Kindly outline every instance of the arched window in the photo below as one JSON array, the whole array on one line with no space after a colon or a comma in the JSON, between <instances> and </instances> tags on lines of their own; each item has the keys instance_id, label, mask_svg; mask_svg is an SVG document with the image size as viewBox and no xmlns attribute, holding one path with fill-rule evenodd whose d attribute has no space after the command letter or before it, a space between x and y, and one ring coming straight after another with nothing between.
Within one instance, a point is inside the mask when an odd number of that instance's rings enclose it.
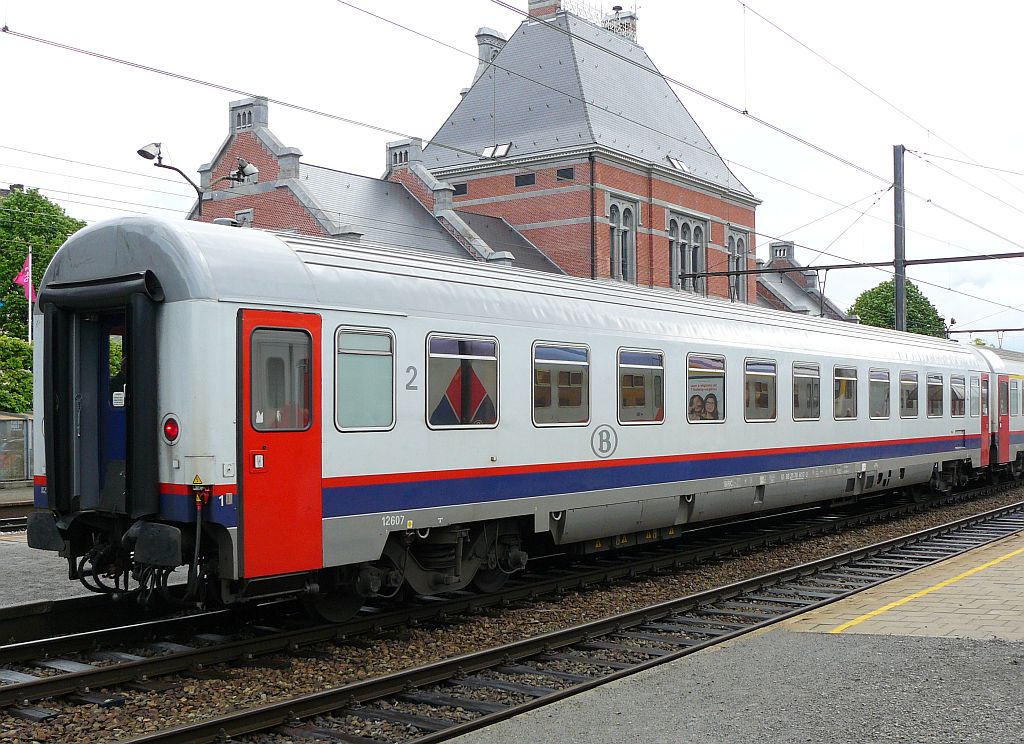
<instances>
[{"instance_id":1,"label":"arched window","mask_svg":"<svg viewBox=\"0 0 1024 744\"><path fill-rule=\"evenodd\" d=\"M617 205L612 205L609 212L610 234L610 272L609 276L613 279L621 278L621 275L616 255L616 247L618 243L618 234L620 230L620 214Z\"/></svg>"},{"instance_id":2,"label":"arched window","mask_svg":"<svg viewBox=\"0 0 1024 744\"><path fill-rule=\"evenodd\" d=\"M727 242L729 271L741 271L747 268L746 256L746 235L738 232L728 235ZM747 303L747 280L746 275L732 274L729 279L730 300Z\"/></svg>"},{"instance_id":3,"label":"arched window","mask_svg":"<svg viewBox=\"0 0 1024 744\"><path fill-rule=\"evenodd\" d=\"M241 128L242 126L242 115L240 112L236 112L236 128Z\"/></svg>"},{"instance_id":4,"label":"arched window","mask_svg":"<svg viewBox=\"0 0 1024 744\"><path fill-rule=\"evenodd\" d=\"M622 230L620 237L620 255L621 277L625 282L636 283L636 270L633 213L631 209L627 208L623 210Z\"/></svg>"},{"instance_id":5,"label":"arched window","mask_svg":"<svg viewBox=\"0 0 1024 744\"><path fill-rule=\"evenodd\" d=\"M700 273L706 270L704 235L703 227L695 226L693 230L693 238L690 248L690 260L689 267L691 273ZM706 283L704 277L694 278L692 287L694 292L704 295L706 292Z\"/></svg>"},{"instance_id":6,"label":"arched window","mask_svg":"<svg viewBox=\"0 0 1024 744\"><path fill-rule=\"evenodd\" d=\"M677 289L681 287L681 281L682 263L680 260L679 227L677 221L672 219L669 224L669 265L670 279L669 286Z\"/></svg>"}]
</instances>

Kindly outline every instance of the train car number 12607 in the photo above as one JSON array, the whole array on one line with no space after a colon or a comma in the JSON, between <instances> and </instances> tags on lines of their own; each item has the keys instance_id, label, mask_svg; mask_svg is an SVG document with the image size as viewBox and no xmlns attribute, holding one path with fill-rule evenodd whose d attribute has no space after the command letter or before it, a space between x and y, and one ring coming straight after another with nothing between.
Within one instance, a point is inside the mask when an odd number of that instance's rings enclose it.
<instances>
[{"instance_id":1,"label":"train car number 12607","mask_svg":"<svg viewBox=\"0 0 1024 744\"><path fill-rule=\"evenodd\" d=\"M382 523L385 528L400 527L405 524L405 519L404 515L398 514L382 515Z\"/></svg>"}]
</instances>

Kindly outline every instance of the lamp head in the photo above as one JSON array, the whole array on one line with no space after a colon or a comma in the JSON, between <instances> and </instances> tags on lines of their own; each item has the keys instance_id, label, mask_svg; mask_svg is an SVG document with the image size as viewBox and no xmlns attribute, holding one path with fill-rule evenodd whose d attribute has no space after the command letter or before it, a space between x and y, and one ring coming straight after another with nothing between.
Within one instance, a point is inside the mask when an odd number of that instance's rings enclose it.
<instances>
[{"instance_id":1,"label":"lamp head","mask_svg":"<svg viewBox=\"0 0 1024 744\"><path fill-rule=\"evenodd\" d=\"M256 176L259 172L258 168L242 158L238 158L237 162L238 168L236 172L238 176L246 178Z\"/></svg>"},{"instance_id":2,"label":"lamp head","mask_svg":"<svg viewBox=\"0 0 1024 744\"><path fill-rule=\"evenodd\" d=\"M137 150L138 155L148 160L161 159L161 143L154 142L149 144L144 147Z\"/></svg>"}]
</instances>

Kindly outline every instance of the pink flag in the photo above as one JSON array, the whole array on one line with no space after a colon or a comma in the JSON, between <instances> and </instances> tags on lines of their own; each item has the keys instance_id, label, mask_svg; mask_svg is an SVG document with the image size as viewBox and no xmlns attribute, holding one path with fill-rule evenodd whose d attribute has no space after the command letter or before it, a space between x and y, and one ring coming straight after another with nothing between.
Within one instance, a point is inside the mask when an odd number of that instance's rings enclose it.
<instances>
[{"instance_id":1,"label":"pink flag","mask_svg":"<svg viewBox=\"0 0 1024 744\"><path fill-rule=\"evenodd\" d=\"M29 255L26 259L22 269L15 278L13 283L22 286L26 298L30 303L34 303L36 299L36 295L31 276L31 259Z\"/></svg>"}]
</instances>

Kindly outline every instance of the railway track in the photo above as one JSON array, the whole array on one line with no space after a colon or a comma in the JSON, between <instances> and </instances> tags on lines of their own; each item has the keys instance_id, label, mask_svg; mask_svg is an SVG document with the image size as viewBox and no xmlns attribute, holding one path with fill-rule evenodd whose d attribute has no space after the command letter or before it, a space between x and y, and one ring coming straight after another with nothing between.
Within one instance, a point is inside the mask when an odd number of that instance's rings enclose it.
<instances>
[{"instance_id":1,"label":"railway track","mask_svg":"<svg viewBox=\"0 0 1024 744\"><path fill-rule=\"evenodd\" d=\"M32 501L19 501L21 502L0 503L0 533L21 531L27 528L27 515L33 511L34 505Z\"/></svg>"},{"instance_id":2,"label":"railway track","mask_svg":"<svg viewBox=\"0 0 1024 744\"><path fill-rule=\"evenodd\" d=\"M804 509L795 514L752 520L736 525L691 530L682 543L553 570L543 575L526 575L496 594L480 595L462 591L445 597L424 598L399 608L383 606L365 608L355 619L340 625L312 625L302 620L296 603L277 603L243 620L238 612L218 611L164 619L137 618L138 609L132 603L112 603L109 597L95 596L30 606L31 614L20 615L15 607L6 618L0 613L0 636L16 640L0 648L0 707L9 706L9 712L36 720L47 718L48 710L31 707L30 702L66 694L81 702L116 706L120 695L85 692L122 684L153 691L156 677L211 667L218 664L252 660L275 654L302 653L303 647L453 615L633 576L913 513L945 501L957 501L992 493L1001 487L992 486L922 504L909 501L868 509L866 503L837 512ZM69 616L87 604L98 620L112 606L123 618L119 625L60 636L18 640L18 633L26 634L50 614L46 607L60 606Z\"/></svg>"},{"instance_id":3,"label":"railway track","mask_svg":"<svg viewBox=\"0 0 1024 744\"><path fill-rule=\"evenodd\" d=\"M1024 530L1024 502L936 528L716 589L560 631L398 673L256 708L130 740L150 744L217 741L264 732L298 740L344 741L377 744L394 741L439 742L669 661L822 606L891 579Z\"/></svg>"}]
</instances>

